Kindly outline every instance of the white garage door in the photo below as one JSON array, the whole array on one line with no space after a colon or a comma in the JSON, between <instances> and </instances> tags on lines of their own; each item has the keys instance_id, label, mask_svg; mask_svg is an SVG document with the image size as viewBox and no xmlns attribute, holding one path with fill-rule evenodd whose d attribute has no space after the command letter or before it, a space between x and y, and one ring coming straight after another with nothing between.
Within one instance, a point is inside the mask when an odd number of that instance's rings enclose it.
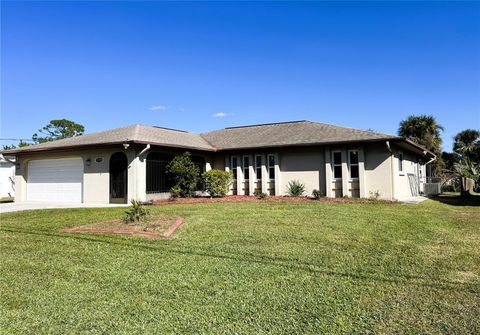
<instances>
[{"instance_id":1,"label":"white garage door","mask_svg":"<svg viewBox=\"0 0 480 335\"><path fill-rule=\"evenodd\" d=\"M47 201L70 202L82 202L83 165L83 160L80 158L71 158L67 159L33 160L28 162L27 195L27 200L32 201Z\"/></svg>"}]
</instances>

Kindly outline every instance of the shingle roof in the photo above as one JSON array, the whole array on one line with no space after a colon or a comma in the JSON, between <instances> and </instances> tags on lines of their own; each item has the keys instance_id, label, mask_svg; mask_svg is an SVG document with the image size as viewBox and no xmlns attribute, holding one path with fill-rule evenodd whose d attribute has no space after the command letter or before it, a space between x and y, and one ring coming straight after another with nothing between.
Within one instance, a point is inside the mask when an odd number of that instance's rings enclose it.
<instances>
[{"instance_id":1,"label":"shingle roof","mask_svg":"<svg viewBox=\"0 0 480 335\"><path fill-rule=\"evenodd\" d=\"M308 121L294 121L289 122L266 124L238 127L233 127L201 134L201 136L216 148L227 149L235 149L286 146L305 145L324 144L340 142L369 141L391 139L400 139L399 137L380 133Z\"/></svg>"},{"instance_id":2,"label":"shingle roof","mask_svg":"<svg viewBox=\"0 0 480 335\"><path fill-rule=\"evenodd\" d=\"M400 137L374 132L308 121L294 121L290 122L276 123L227 128L202 134L196 134L173 129L142 125L138 124L84 135L10 150L3 151L4 154L51 150L89 146L129 143L139 143L208 151L270 147L308 145L362 141L391 140L403 140Z\"/></svg>"},{"instance_id":3,"label":"shingle roof","mask_svg":"<svg viewBox=\"0 0 480 335\"><path fill-rule=\"evenodd\" d=\"M93 133L80 136L43 143L6 151L3 153L10 153L51 150L58 149L98 145L120 144L128 142L131 143L148 143L153 145L157 145L202 150L214 151L213 147L199 135L187 132L165 128L141 125L137 124L129 126Z\"/></svg>"}]
</instances>

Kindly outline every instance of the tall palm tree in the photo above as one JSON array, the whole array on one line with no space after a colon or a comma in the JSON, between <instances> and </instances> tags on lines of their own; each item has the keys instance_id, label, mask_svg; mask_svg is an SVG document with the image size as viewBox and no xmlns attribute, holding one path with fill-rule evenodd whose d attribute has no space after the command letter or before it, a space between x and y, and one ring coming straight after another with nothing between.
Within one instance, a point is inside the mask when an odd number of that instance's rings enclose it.
<instances>
[{"instance_id":1,"label":"tall palm tree","mask_svg":"<svg viewBox=\"0 0 480 335\"><path fill-rule=\"evenodd\" d=\"M439 175L444 165L441 156L441 143L442 145L441 133L444 129L436 120L433 116L427 115L422 115L416 116L412 115L400 122L400 126L398 130L398 135L409 139L433 152L438 157L432 171L432 175Z\"/></svg>"},{"instance_id":2,"label":"tall palm tree","mask_svg":"<svg viewBox=\"0 0 480 335\"><path fill-rule=\"evenodd\" d=\"M473 161L480 161L480 131L472 129L467 129L460 132L455 136L453 150L460 155L469 159Z\"/></svg>"}]
</instances>

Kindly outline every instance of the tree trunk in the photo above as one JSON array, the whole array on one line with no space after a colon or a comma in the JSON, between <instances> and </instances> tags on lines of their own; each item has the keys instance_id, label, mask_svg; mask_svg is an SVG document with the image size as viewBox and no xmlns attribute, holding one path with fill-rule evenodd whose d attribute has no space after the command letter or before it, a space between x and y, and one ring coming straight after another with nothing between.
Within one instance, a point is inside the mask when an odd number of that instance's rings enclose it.
<instances>
[{"instance_id":1,"label":"tree trunk","mask_svg":"<svg viewBox=\"0 0 480 335\"><path fill-rule=\"evenodd\" d=\"M474 185L474 180L470 178L462 177L461 176L460 183L460 191L462 196L469 195L473 191Z\"/></svg>"}]
</instances>

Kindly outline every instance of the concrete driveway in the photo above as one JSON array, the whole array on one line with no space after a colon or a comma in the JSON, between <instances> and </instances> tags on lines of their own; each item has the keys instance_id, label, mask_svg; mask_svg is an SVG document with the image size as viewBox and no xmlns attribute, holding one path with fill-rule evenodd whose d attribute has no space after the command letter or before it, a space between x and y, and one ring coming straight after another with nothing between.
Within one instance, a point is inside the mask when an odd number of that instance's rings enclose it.
<instances>
[{"instance_id":1,"label":"concrete driveway","mask_svg":"<svg viewBox=\"0 0 480 335\"><path fill-rule=\"evenodd\" d=\"M5 203L0 203L0 213L4 213L20 211L31 210L44 209L67 208L90 208L113 207L123 207L129 205L123 204L96 204L72 203L50 202L9 202Z\"/></svg>"}]
</instances>

